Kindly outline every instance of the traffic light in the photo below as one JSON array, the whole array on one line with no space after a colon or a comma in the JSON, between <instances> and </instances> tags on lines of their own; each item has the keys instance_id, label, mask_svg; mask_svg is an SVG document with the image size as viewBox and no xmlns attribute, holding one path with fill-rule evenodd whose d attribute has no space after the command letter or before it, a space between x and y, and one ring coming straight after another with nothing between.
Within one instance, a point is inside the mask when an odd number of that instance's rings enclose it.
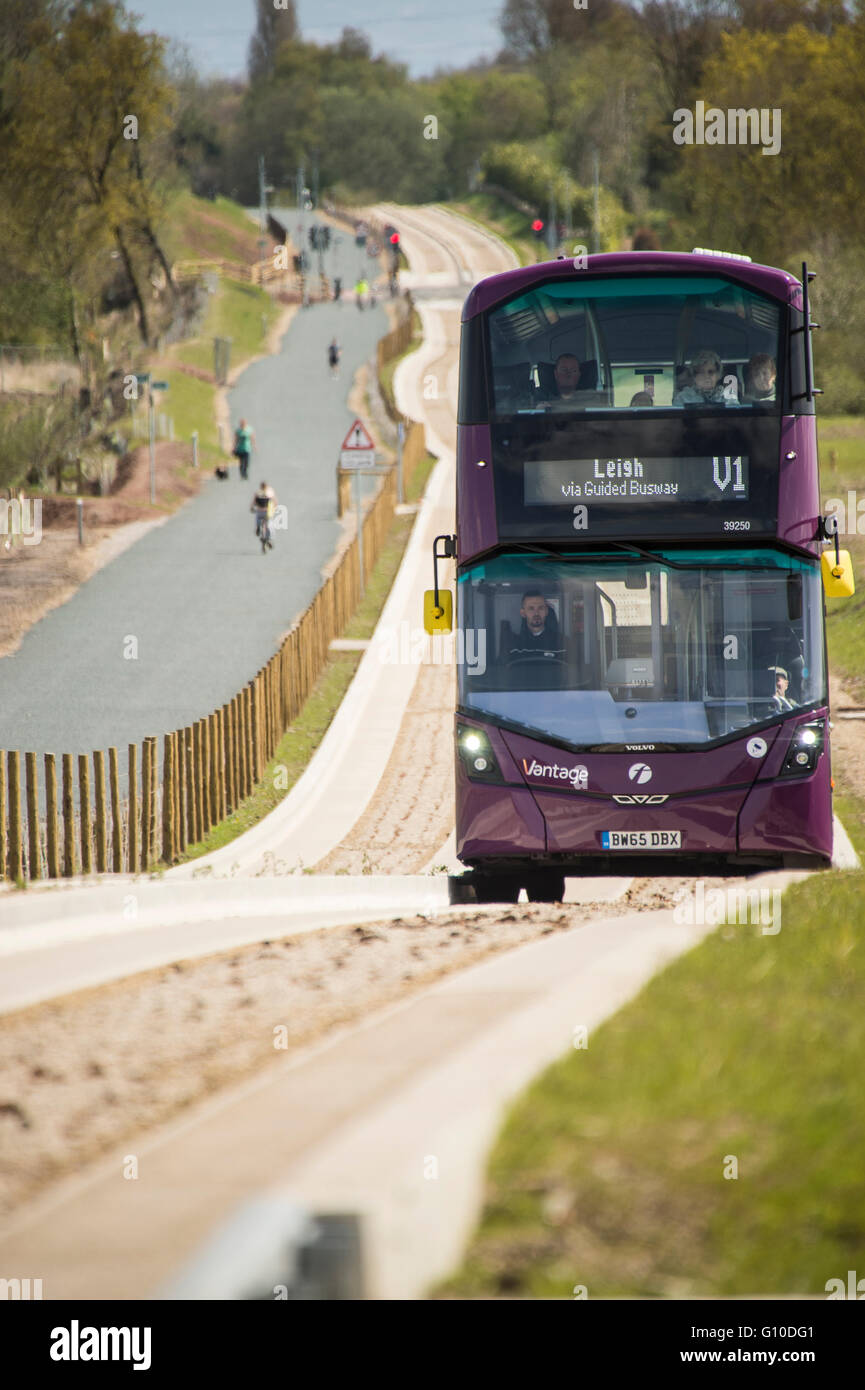
<instances>
[{"instance_id":1,"label":"traffic light","mask_svg":"<svg viewBox=\"0 0 865 1390\"><path fill-rule=\"evenodd\" d=\"M329 249L331 237L331 229L329 225L326 224L321 227L322 241L324 249Z\"/></svg>"},{"instance_id":2,"label":"traffic light","mask_svg":"<svg viewBox=\"0 0 865 1390\"><path fill-rule=\"evenodd\" d=\"M400 236L398 232L394 231L390 238L389 238L391 246L398 249L400 242Z\"/></svg>"},{"instance_id":3,"label":"traffic light","mask_svg":"<svg viewBox=\"0 0 865 1390\"><path fill-rule=\"evenodd\" d=\"M536 238L539 240L543 239L544 225L543 219L535 218L532 224L532 230Z\"/></svg>"},{"instance_id":4,"label":"traffic light","mask_svg":"<svg viewBox=\"0 0 865 1390\"><path fill-rule=\"evenodd\" d=\"M308 235L309 243L312 248L315 248L317 244L317 227L313 225L309 227Z\"/></svg>"}]
</instances>

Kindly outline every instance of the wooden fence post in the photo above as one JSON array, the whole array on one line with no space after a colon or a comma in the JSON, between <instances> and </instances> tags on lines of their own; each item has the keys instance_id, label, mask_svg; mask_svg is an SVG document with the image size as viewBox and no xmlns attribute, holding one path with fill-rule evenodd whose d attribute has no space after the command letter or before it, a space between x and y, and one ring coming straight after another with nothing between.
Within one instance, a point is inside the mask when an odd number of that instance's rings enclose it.
<instances>
[{"instance_id":1,"label":"wooden fence post","mask_svg":"<svg viewBox=\"0 0 865 1390\"><path fill-rule=\"evenodd\" d=\"M248 685L240 693L240 731L242 782L242 794L244 800L249 796L252 781L250 763L250 693Z\"/></svg>"},{"instance_id":2,"label":"wooden fence post","mask_svg":"<svg viewBox=\"0 0 865 1390\"><path fill-rule=\"evenodd\" d=\"M97 873L106 873L108 868L107 853L107 825L104 751L100 750L93 750L93 762L95 798L95 815L96 867Z\"/></svg>"},{"instance_id":3,"label":"wooden fence post","mask_svg":"<svg viewBox=\"0 0 865 1390\"><path fill-rule=\"evenodd\" d=\"M219 821L225 820L227 813L227 765L226 742L226 726L227 718L225 706L216 711L218 743L218 799Z\"/></svg>"},{"instance_id":4,"label":"wooden fence post","mask_svg":"<svg viewBox=\"0 0 865 1390\"><path fill-rule=\"evenodd\" d=\"M139 868L139 838L138 834L139 818L138 775L138 750L136 744L129 744L128 749L128 776L127 859L128 872L135 874Z\"/></svg>"},{"instance_id":5,"label":"wooden fence post","mask_svg":"<svg viewBox=\"0 0 865 1390\"><path fill-rule=\"evenodd\" d=\"M198 720L191 727L192 776L193 782L195 837L195 842L199 843L203 838L204 830L204 822L202 806L202 794L203 788L201 768L202 752L201 725Z\"/></svg>"},{"instance_id":6,"label":"wooden fence post","mask_svg":"<svg viewBox=\"0 0 865 1390\"><path fill-rule=\"evenodd\" d=\"M183 753L183 731L177 730L172 735L174 747L175 783L175 811L174 816L176 849L178 855L182 855L186 848L185 829L185 810L184 806L185 788Z\"/></svg>"},{"instance_id":7,"label":"wooden fence post","mask_svg":"<svg viewBox=\"0 0 865 1390\"><path fill-rule=\"evenodd\" d=\"M175 850L174 798L175 792L174 746L171 734L165 734L163 744L162 820L162 849L161 860L169 865L174 862Z\"/></svg>"},{"instance_id":8,"label":"wooden fence post","mask_svg":"<svg viewBox=\"0 0 865 1390\"><path fill-rule=\"evenodd\" d=\"M145 737L142 744L141 775L141 834L140 867L142 871L146 871L148 867L149 839L149 831L151 808L151 779L150 775L151 755L150 739Z\"/></svg>"},{"instance_id":9,"label":"wooden fence post","mask_svg":"<svg viewBox=\"0 0 865 1390\"><path fill-rule=\"evenodd\" d=\"M78 754L79 810L80 840L82 873L87 875L92 873L92 834L89 763L87 754Z\"/></svg>"},{"instance_id":10,"label":"wooden fence post","mask_svg":"<svg viewBox=\"0 0 865 1390\"><path fill-rule=\"evenodd\" d=\"M150 736L149 740L151 747L151 799L149 837L149 850L148 861L150 865L155 864L157 857L157 826L158 804L158 772L159 768L158 745L158 740L156 736Z\"/></svg>"},{"instance_id":11,"label":"wooden fence post","mask_svg":"<svg viewBox=\"0 0 865 1390\"><path fill-rule=\"evenodd\" d=\"M30 880L41 879L42 875L41 860L41 842L38 801L38 785L35 752L25 752L25 769L28 824L28 872Z\"/></svg>"},{"instance_id":12,"label":"wooden fence post","mask_svg":"<svg viewBox=\"0 0 865 1390\"><path fill-rule=\"evenodd\" d=\"M184 730L186 787L187 839L188 844L197 843L197 830L195 784L194 739L194 731L192 726L187 726Z\"/></svg>"},{"instance_id":13,"label":"wooden fence post","mask_svg":"<svg viewBox=\"0 0 865 1390\"><path fill-rule=\"evenodd\" d=\"M71 754L62 754L62 802L64 846L63 876L68 877L74 876L76 871L75 846L74 790L73 783L73 762Z\"/></svg>"},{"instance_id":14,"label":"wooden fence post","mask_svg":"<svg viewBox=\"0 0 865 1390\"><path fill-rule=\"evenodd\" d=\"M10 750L7 755L8 838L7 862L9 879L15 881L23 876L23 856L20 787L20 752Z\"/></svg>"},{"instance_id":15,"label":"wooden fence post","mask_svg":"<svg viewBox=\"0 0 865 1390\"><path fill-rule=\"evenodd\" d=\"M213 826L212 801L211 725L208 716L204 716L201 721L202 733L202 774L203 796L202 800L204 829L206 835Z\"/></svg>"},{"instance_id":16,"label":"wooden fence post","mask_svg":"<svg viewBox=\"0 0 865 1390\"><path fill-rule=\"evenodd\" d=\"M229 701L223 707L223 751L225 774L224 788L225 796L225 813L227 817L235 810L234 768L234 745L232 720L233 706L233 701Z\"/></svg>"},{"instance_id":17,"label":"wooden fence post","mask_svg":"<svg viewBox=\"0 0 865 1390\"><path fill-rule=\"evenodd\" d=\"M207 719L207 737L210 743L210 826L217 826L220 821L220 756L221 740L218 736L218 722L216 714L208 714Z\"/></svg>"},{"instance_id":18,"label":"wooden fence post","mask_svg":"<svg viewBox=\"0 0 865 1390\"><path fill-rule=\"evenodd\" d=\"M123 865L122 848L122 821L120 804L119 783L118 749L112 746L109 750L109 790L111 810L112 834L112 869L114 873L121 873Z\"/></svg>"},{"instance_id":19,"label":"wooden fence post","mask_svg":"<svg viewBox=\"0 0 865 1390\"><path fill-rule=\"evenodd\" d=\"M58 820L57 779L55 755L47 752L44 756L46 798L46 846L47 874L49 879L60 878Z\"/></svg>"},{"instance_id":20,"label":"wooden fence post","mask_svg":"<svg viewBox=\"0 0 865 1390\"><path fill-rule=\"evenodd\" d=\"M251 701L251 716L252 751L251 762L253 773L253 784L257 785L261 775L261 750L260 739L261 735L260 716L260 682L258 674L253 680L250 687Z\"/></svg>"}]
</instances>

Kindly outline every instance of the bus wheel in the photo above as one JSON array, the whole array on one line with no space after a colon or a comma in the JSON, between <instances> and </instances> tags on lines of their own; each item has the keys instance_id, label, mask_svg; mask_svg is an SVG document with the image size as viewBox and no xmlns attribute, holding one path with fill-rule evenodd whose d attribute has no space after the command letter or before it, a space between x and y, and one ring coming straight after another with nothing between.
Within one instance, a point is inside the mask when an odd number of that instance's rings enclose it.
<instances>
[{"instance_id":1,"label":"bus wheel","mask_svg":"<svg viewBox=\"0 0 865 1390\"><path fill-rule=\"evenodd\" d=\"M554 871L544 871L535 873L527 876L525 884L528 899L532 902L562 902L565 889L565 880L564 875Z\"/></svg>"},{"instance_id":2,"label":"bus wheel","mask_svg":"<svg viewBox=\"0 0 865 1390\"><path fill-rule=\"evenodd\" d=\"M519 879L508 875L498 874L478 874L472 877L477 903L514 903L518 901L521 884Z\"/></svg>"}]
</instances>

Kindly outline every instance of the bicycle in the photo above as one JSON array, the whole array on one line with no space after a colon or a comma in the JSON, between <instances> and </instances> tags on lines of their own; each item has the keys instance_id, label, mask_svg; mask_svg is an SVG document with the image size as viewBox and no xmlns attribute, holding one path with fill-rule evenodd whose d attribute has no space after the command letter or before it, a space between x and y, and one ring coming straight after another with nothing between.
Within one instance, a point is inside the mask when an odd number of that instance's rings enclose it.
<instances>
[{"instance_id":1,"label":"bicycle","mask_svg":"<svg viewBox=\"0 0 865 1390\"><path fill-rule=\"evenodd\" d=\"M267 549L273 549L270 527L270 519L267 513L257 513L256 518L256 536L260 539L261 543L262 553L266 553Z\"/></svg>"}]
</instances>

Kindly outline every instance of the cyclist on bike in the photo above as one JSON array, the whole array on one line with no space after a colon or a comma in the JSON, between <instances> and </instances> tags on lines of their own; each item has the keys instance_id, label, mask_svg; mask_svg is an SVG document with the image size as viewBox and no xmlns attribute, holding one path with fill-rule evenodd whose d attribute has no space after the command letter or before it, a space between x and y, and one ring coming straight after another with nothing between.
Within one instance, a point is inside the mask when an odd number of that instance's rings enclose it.
<instances>
[{"instance_id":1,"label":"cyclist on bike","mask_svg":"<svg viewBox=\"0 0 865 1390\"><path fill-rule=\"evenodd\" d=\"M276 495L274 489L263 480L254 496L250 509L255 515L255 534L261 541L263 554L268 548L272 550L273 546L270 534L270 521L274 514L276 506Z\"/></svg>"}]
</instances>

